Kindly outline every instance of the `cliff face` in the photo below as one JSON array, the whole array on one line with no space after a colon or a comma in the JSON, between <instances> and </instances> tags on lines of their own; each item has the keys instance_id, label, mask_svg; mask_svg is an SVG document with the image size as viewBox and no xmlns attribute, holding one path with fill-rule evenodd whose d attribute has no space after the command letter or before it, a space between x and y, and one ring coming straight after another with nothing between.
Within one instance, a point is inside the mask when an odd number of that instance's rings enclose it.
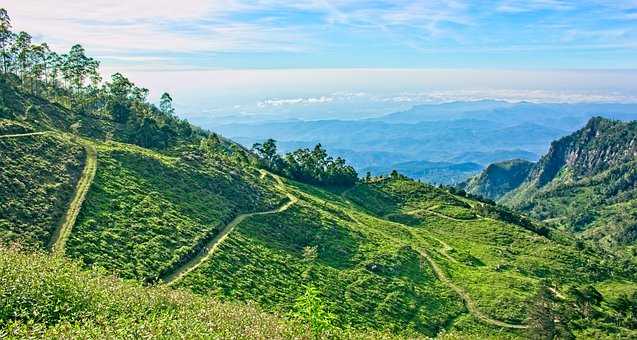
<instances>
[{"instance_id":1,"label":"cliff face","mask_svg":"<svg viewBox=\"0 0 637 340\"><path fill-rule=\"evenodd\" d=\"M541 187L552 181L561 169L567 167L575 178L592 176L637 157L637 122L625 123L597 117L590 120L585 127L571 135L563 138L552 143L549 152L538 163L529 176L529 180L537 179L537 186Z\"/></svg>"},{"instance_id":2,"label":"cliff face","mask_svg":"<svg viewBox=\"0 0 637 340\"><path fill-rule=\"evenodd\" d=\"M590 238L598 240L610 246L636 245L637 213L637 122L627 123L600 118L593 118L580 130L551 144L550 150L531 170L527 178L513 190L507 193L500 199L501 203L525 212L538 218L559 223Z\"/></svg>"}]
</instances>

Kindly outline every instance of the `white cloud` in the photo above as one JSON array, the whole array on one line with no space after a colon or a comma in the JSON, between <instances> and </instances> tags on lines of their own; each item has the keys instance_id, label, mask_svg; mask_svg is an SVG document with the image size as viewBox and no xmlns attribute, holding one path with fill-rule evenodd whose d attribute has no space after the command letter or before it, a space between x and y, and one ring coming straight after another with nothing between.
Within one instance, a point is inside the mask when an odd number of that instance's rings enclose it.
<instances>
[{"instance_id":1,"label":"white cloud","mask_svg":"<svg viewBox=\"0 0 637 340\"><path fill-rule=\"evenodd\" d=\"M41 40L47 41L55 49L64 50L76 43L84 44L89 52L100 54L167 53L230 52L260 52L281 51L298 52L307 41L305 36L293 27L282 28L261 23L253 23L229 20L225 17L230 13L249 9L255 6L232 0L179 0L136 0L122 1L88 0L84 1L72 0L63 1L49 0L3 0L2 6L7 9L17 30L25 30Z\"/></svg>"},{"instance_id":2,"label":"white cloud","mask_svg":"<svg viewBox=\"0 0 637 340\"><path fill-rule=\"evenodd\" d=\"M318 97L297 98L287 99L268 99L257 103L258 107L262 108L270 106L275 107L281 106L296 105L324 104L329 103L334 101L334 97L330 96L322 96Z\"/></svg>"}]
</instances>

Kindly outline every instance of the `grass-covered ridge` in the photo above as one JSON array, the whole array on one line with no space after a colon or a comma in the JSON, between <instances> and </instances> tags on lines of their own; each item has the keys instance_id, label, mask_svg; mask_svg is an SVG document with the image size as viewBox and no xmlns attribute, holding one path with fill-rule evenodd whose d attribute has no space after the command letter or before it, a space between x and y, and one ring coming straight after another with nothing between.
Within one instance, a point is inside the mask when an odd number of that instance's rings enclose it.
<instances>
[{"instance_id":1,"label":"grass-covered ridge","mask_svg":"<svg viewBox=\"0 0 637 340\"><path fill-rule=\"evenodd\" d=\"M81 259L88 265L98 265L115 271L123 277L144 280L154 280L174 269L192 256L229 221L239 213L271 209L283 200L283 196L268 187L268 183L261 181L258 172L253 169L230 168L227 163L213 162L202 164L119 143L97 143L97 173L67 245L67 252L70 257Z\"/></svg>"},{"instance_id":2,"label":"grass-covered ridge","mask_svg":"<svg viewBox=\"0 0 637 340\"><path fill-rule=\"evenodd\" d=\"M616 277L634 278L634 265L623 263L619 259L587 247L583 251L575 241L555 231L544 236L523 223L517 224L482 216L485 212L482 203L450 194L446 191L399 177L359 185L341 195L294 182L287 182L301 202L283 213L251 218L240 224L209 260L179 282L178 286L225 299L257 301L266 308L281 312L293 312L295 297L302 296L304 289L299 283L318 288L330 311L336 315L335 325L362 328L389 329L400 334L440 335L443 330L462 336L485 336L489 334L512 338L528 336L532 330L501 328L500 323L527 327L531 309L541 288L548 285L562 297L569 289L593 283L602 285ZM441 270L451 283L468 295L477 312L471 312L463 306L463 298L435 272L427 257ZM575 334L596 328L589 325L581 325L568 331ZM627 334L626 326L614 327L612 331ZM606 310L605 317L619 313L612 308ZM354 202L373 202L363 208ZM565 305L566 301L557 301L557 305Z\"/></svg>"},{"instance_id":3,"label":"grass-covered ridge","mask_svg":"<svg viewBox=\"0 0 637 340\"><path fill-rule=\"evenodd\" d=\"M0 207L0 243L19 242L25 246L36 248L44 248L49 243L67 208L75 185L82 170L85 157L84 148L67 135L58 133L39 134L0 138L0 196L2 203ZM19 124L0 120L0 136L33 132Z\"/></svg>"}]
</instances>

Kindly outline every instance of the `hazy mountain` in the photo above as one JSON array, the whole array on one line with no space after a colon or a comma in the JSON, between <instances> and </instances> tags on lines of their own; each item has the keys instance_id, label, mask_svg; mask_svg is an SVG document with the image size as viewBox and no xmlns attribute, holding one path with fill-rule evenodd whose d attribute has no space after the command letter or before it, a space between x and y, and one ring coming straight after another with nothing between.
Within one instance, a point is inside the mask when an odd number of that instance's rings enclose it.
<instances>
[{"instance_id":1,"label":"hazy mountain","mask_svg":"<svg viewBox=\"0 0 637 340\"><path fill-rule=\"evenodd\" d=\"M542 104L525 102L513 103L489 100L420 105L406 111L394 113L372 119L354 120L322 120L304 121L300 120L221 124L207 126L248 146L269 138L277 139L282 150L287 151L300 147L310 147L319 143L338 155L347 157L360 172L368 168L374 170L386 170L398 164L413 161L460 163L472 162L485 165L495 162L517 158L535 161L548 150L550 142L582 127L591 116L598 115L625 120L637 118L637 104L573 104L551 103ZM448 174L441 174L437 178L446 178Z\"/></svg>"},{"instance_id":2,"label":"hazy mountain","mask_svg":"<svg viewBox=\"0 0 637 340\"><path fill-rule=\"evenodd\" d=\"M452 158L450 161L455 163L470 162L481 164L485 166L490 164L513 159L521 159L529 161L535 161L539 160L540 156L534 153L522 150L494 150L496 151L485 152L469 151Z\"/></svg>"},{"instance_id":3,"label":"hazy mountain","mask_svg":"<svg viewBox=\"0 0 637 340\"><path fill-rule=\"evenodd\" d=\"M430 121L470 119L497 121L503 124L514 125L525 123L532 123L559 129L572 130L579 128L591 117L598 116L622 120L632 120L637 119L637 104L595 103L534 103L526 102L512 103L497 101L478 101L476 102L458 102L435 105L422 105L416 106L409 110L386 115L375 120L388 122L415 123Z\"/></svg>"},{"instance_id":4,"label":"hazy mountain","mask_svg":"<svg viewBox=\"0 0 637 340\"><path fill-rule=\"evenodd\" d=\"M394 170L411 178L420 180L434 184L444 184L446 185L459 183L483 169L482 165L474 163L455 163L439 162L417 161L410 161L408 162L398 163L387 166L378 166L363 168L360 173L364 174L369 171L373 176L388 175Z\"/></svg>"}]
</instances>

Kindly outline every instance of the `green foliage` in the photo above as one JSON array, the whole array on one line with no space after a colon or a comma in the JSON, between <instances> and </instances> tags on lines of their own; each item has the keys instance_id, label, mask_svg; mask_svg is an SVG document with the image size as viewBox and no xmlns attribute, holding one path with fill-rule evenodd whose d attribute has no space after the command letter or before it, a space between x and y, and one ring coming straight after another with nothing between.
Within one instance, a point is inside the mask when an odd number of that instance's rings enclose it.
<instances>
[{"instance_id":1,"label":"green foliage","mask_svg":"<svg viewBox=\"0 0 637 340\"><path fill-rule=\"evenodd\" d=\"M0 337L19 338L102 338L106 335L118 338L231 338L249 339L258 338L308 338L312 334L305 326L264 313L254 306L249 304L225 303L162 287L142 287L133 283L124 283L117 279L94 272L82 272L76 264L62 258L49 256L41 253L26 254L16 250L0 248Z\"/></svg>"},{"instance_id":2,"label":"green foliage","mask_svg":"<svg viewBox=\"0 0 637 340\"><path fill-rule=\"evenodd\" d=\"M97 173L67 245L67 255L80 259L88 265L96 265L117 271L121 277L145 280L154 280L172 270L192 257L227 223L239 213L272 209L283 198L259 185L256 174L231 169L222 164L215 167L210 164L189 163L135 147L112 143L98 146L98 158Z\"/></svg>"},{"instance_id":3,"label":"green foliage","mask_svg":"<svg viewBox=\"0 0 637 340\"><path fill-rule=\"evenodd\" d=\"M74 143L66 137L58 134L48 134L14 138L0 138L0 208L0 243L19 242L27 247L42 248L46 246L66 210L84 162L84 152L82 147ZM3 124L7 133L23 132L20 125Z\"/></svg>"},{"instance_id":4,"label":"green foliage","mask_svg":"<svg viewBox=\"0 0 637 340\"><path fill-rule=\"evenodd\" d=\"M634 141L637 137L637 122L625 123L594 117L584 128L553 143L547 155L543 157L533 169L525 182L502 198L502 203L528 213L534 217L562 225L572 231L582 233L585 238L592 239L611 249L620 249L636 242L637 192L637 164Z\"/></svg>"},{"instance_id":5,"label":"green foliage","mask_svg":"<svg viewBox=\"0 0 637 340\"><path fill-rule=\"evenodd\" d=\"M329 156L321 144L317 144L313 150L305 149L300 149L286 154L282 159L277 153L276 141L270 139L262 144L258 143L254 144L253 149L259 158L261 163L265 168L277 173L282 174L292 179L306 183L330 187L351 187L358 181L358 175L354 168L346 164L345 160L339 157L335 159Z\"/></svg>"},{"instance_id":6,"label":"green foliage","mask_svg":"<svg viewBox=\"0 0 637 340\"><path fill-rule=\"evenodd\" d=\"M413 249L404 246L391 235L401 235L402 226L379 220L364 220L360 225L346 215L357 212L334 205L338 200L330 202L321 201L324 196L307 195L305 190L301 201L283 213L251 217L240 224L209 260L178 283L179 287L187 287L196 292L214 295L223 298L257 302L268 309L289 313L295 313L297 298L306 294L305 284L320 290L325 309L334 314L333 326L385 330L407 335L422 334L434 336L451 320L463 312L462 303L450 290L436 280L430 268L422 265L421 260ZM321 191L317 195L330 195Z\"/></svg>"},{"instance_id":7,"label":"green foliage","mask_svg":"<svg viewBox=\"0 0 637 340\"><path fill-rule=\"evenodd\" d=\"M315 287L307 286L304 294L296 299L294 307L295 307L295 316L309 325L312 332L317 338L332 328L332 322L334 318L334 315L327 311L323 301L319 295L319 291Z\"/></svg>"}]
</instances>

